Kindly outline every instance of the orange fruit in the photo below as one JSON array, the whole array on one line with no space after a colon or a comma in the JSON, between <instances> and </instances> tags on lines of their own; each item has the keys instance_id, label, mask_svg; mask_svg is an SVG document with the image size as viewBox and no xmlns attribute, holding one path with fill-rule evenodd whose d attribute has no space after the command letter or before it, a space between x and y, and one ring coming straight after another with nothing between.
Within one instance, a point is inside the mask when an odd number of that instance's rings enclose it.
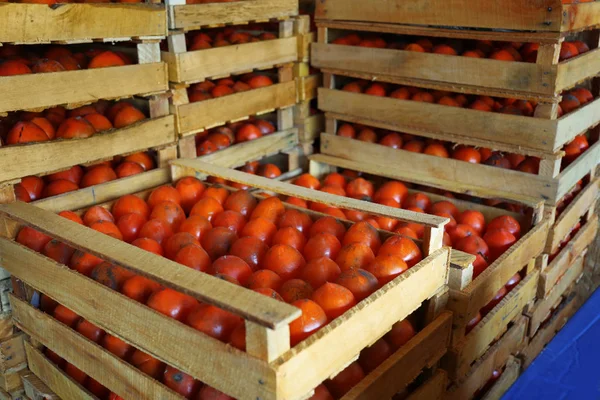
<instances>
[{"instance_id":1,"label":"orange fruit","mask_svg":"<svg viewBox=\"0 0 600 400\"><path fill-rule=\"evenodd\" d=\"M303 299L292 302L292 305L298 308L302 311L302 315L297 319L290 323L290 343L292 347L304 340L317 331L327 323L327 316L321 307L313 301L308 299Z\"/></svg>"}]
</instances>

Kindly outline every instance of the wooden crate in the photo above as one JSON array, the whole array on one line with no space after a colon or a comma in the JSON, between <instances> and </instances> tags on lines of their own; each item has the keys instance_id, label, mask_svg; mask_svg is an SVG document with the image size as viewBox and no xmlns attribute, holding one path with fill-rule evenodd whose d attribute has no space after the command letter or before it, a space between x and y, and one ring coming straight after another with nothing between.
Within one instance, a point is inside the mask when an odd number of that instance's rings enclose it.
<instances>
[{"instance_id":1,"label":"wooden crate","mask_svg":"<svg viewBox=\"0 0 600 400\"><path fill-rule=\"evenodd\" d=\"M298 15L299 10L298 0L250 0L228 3L220 3L187 5L185 0L165 0L168 10L169 30L194 30L209 27L239 24L246 24L250 22L260 22L285 19Z\"/></svg>"},{"instance_id":2,"label":"wooden crate","mask_svg":"<svg viewBox=\"0 0 600 400\"><path fill-rule=\"evenodd\" d=\"M6 219L7 237L13 238L18 228L11 221L30 225L75 247L102 257L182 292L240 315L247 321L247 354L243 353L178 323L116 293L7 239L0 239L0 246L7 269L16 277L60 302L82 316L142 350L237 398L303 398L318 384L342 369L357 356L360 351L374 342L390 329L393 323L406 317L446 285L448 250L440 247L445 219L419 215L401 210L392 210L392 216L428 225L427 234L422 246L427 258L371 296L335 322L292 349L287 342L288 324L299 315L296 309L206 275L198 273L78 225L74 224L47 211L21 202L0 206L2 214ZM14 316L23 330L118 394L128 398L172 398L171 392L106 351L91 343L73 331L20 300L14 299ZM263 189L347 208L364 207L358 201L330 195L208 164L198 160L181 160L173 164L174 177L211 175ZM173 340L156 342L156 330L172 332ZM306 374L306 366L317 354L331 361L327 363L316 363ZM80 209L90 202L85 200L78 203L64 202L72 209ZM101 197L108 197L99 185L94 192ZM98 307L93 298L102 298L106 307ZM54 212L64 207L57 202L51 205ZM370 212L385 213L380 206L374 206ZM198 353L210 358L210 362L198 358ZM373 310L388 309L384 315ZM190 352L190 348L201 349L200 353Z\"/></svg>"},{"instance_id":3,"label":"wooden crate","mask_svg":"<svg viewBox=\"0 0 600 400\"><path fill-rule=\"evenodd\" d=\"M519 357L521 359L524 368L528 368L531 364L544 348L564 326L569 319L574 315L582 304L582 300L573 292L564 296L562 301L555 312L550 318L529 341L526 347L520 352Z\"/></svg>"},{"instance_id":4,"label":"wooden crate","mask_svg":"<svg viewBox=\"0 0 600 400\"><path fill-rule=\"evenodd\" d=\"M584 177L588 175L596 166L600 157L600 142L595 143L573 163L561 171L560 167L561 159L542 159L540 166L540 174L537 175L480 164L473 164L458 160L444 158L392 148L373 143L368 143L331 134L333 127L327 126L327 132L321 135L321 152L343 158L365 163L377 164L380 168L389 170L395 179L406 180L455 192L468 194L486 198L501 198L529 204L534 201L543 201L547 204L554 205ZM344 120L350 120L344 116Z\"/></svg>"},{"instance_id":5,"label":"wooden crate","mask_svg":"<svg viewBox=\"0 0 600 400\"><path fill-rule=\"evenodd\" d=\"M600 5L594 2L581 4L562 4L562 0L543 0L535 2L528 0L486 0L475 3L465 0L418 0L408 3L402 0L373 0L368 3L357 0L325 0L317 2L316 19L354 21L378 23L403 24L448 27L479 28L518 31L530 31L528 35L538 37L558 37L560 32L576 31L600 24ZM433 27L429 30L439 29ZM499 35L505 32L499 31Z\"/></svg>"},{"instance_id":6,"label":"wooden crate","mask_svg":"<svg viewBox=\"0 0 600 400\"><path fill-rule=\"evenodd\" d=\"M319 103L322 110L334 118L432 138L477 146L495 148L499 150L531 155L549 159L556 158L554 154L575 137L585 132L600 122L600 99L595 100L576 110L557 119L553 111L549 111L544 107L538 106L540 115L536 117L519 116L439 105L342 91L337 89L335 82L341 76L324 73L325 87L319 89ZM597 87L593 92L599 94Z\"/></svg>"},{"instance_id":7,"label":"wooden crate","mask_svg":"<svg viewBox=\"0 0 600 400\"><path fill-rule=\"evenodd\" d=\"M443 368L448 372L450 379L459 381L465 378L472 366L488 349L493 342L505 333L510 323L522 313L535 298L538 283L539 271L536 269L531 272L495 307L467 334L456 330L452 333L464 335L458 343L449 350L447 355L442 361Z\"/></svg>"},{"instance_id":8,"label":"wooden crate","mask_svg":"<svg viewBox=\"0 0 600 400\"><path fill-rule=\"evenodd\" d=\"M50 7L44 4L33 4L1 3L0 8L0 20L4 21L0 29L0 41L4 43L27 44L34 44L56 42L61 44L90 42L100 39L111 42L135 39L139 40L160 39L167 35L166 9L162 4L61 4Z\"/></svg>"},{"instance_id":9,"label":"wooden crate","mask_svg":"<svg viewBox=\"0 0 600 400\"><path fill-rule=\"evenodd\" d=\"M574 58L558 62L563 38L558 35L550 39L522 33L460 30L428 30L415 25L374 24L330 20L318 22L320 43L312 45L313 65L322 69L326 73L333 73L405 85L424 86L429 88L504 97L513 97L539 100L549 106L553 104L561 92L572 88L579 83L597 75L600 68L600 53L597 36L591 51ZM412 52L404 50L372 48L331 44L333 40L346 32L367 33L372 32L403 35L432 36L447 38L480 39L541 43L536 63L504 61L427 53ZM598 19L600 23L600 7L595 7L599 10Z\"/></svg>"},{"instance_id":10,"label":"wooden crate","mask_svg":"<svg viewBox=\"0 0 600 400\"><path fill-rule=\"evenodd\" d=\"M576 261L579 256L589 247L596 237L598 232L598 218L594 215L588 222L583 225L578 233L572 239L548 265L545 257L541 262L541 271L537 297L540 299L544 299L550 295L554 287L561 279L566 272Z\"/></svg>"},{"instance_id":11,"label":"wooden crate","mask_svg":"<svg viewBox=\"0 0 600 400\"><path fill-rule=\"evenodd\" d=\"M510 356L508 361L504 369L502 376L498 380L483 397L482 400L500 400L521 374L521 362L518 358Z\"/></svg>"},{"instance_id":12,"label":"wooden crate","mask_svg":"<svg viewBox=\"0 0 600 400\"><path fill-rule=\"evenodd\" d=\"M4 94L0 100L0 114L19 110L40 111L53 106L62 105L68 108L74 108L95 102L99 99L109 100L127 98L137 95L148 95L162 93L168 90L167 64L160 61L159 42L143 42L138 44L136 50L130 53L138 60L138 64L115 67L22 75L0 77L0 91ZM58 6L59 10L64 6L79 6L79 4L66 4ZM9 2L8 5L21 6ZM98 5L90 4L92 8ZM121 7L130 7L128 4ZM4 5L0 5L1 10Z\"/></svg>"},{"instance_id":13,"label":"wooden crate","mask_svg":"<svg viewBox=\"0 0 600 400\"><path fill-rule=\"evenodd\" d=\"M31 400L60 400L48 387L41 379L29 370L25 370L21 375L23 383L25 395ZM27 341L27 346L32 346L28 343Z\"/></svg>"},{"instance_id":14,"label":"wooden crate","mask_svg":"<svg viewBox=\"0 0 600 400\"><path fill-rule=\"evenodd\" d=\"M430 378L422 384L413 392L409 394L406 400L441 400L445 398L447 383L447 376L444 370L438 369L431 378Z\"/></svg>"},{"instance_id":15,"label":"wooden crate","mask_svg":"<svg viewBox=\"0 0 600 400\"><path fill-rule=\"evenodd\" d=\"M549 292L544 299L537 301L534 306L524 314L530 318L528 337L534 337L539 328L547 318L551 315L552 309L556 308L561 302L563 296L568 290L580 277L584 270L586 249L584 250L579 257L565 272L560 279Z\"/></svg>"},{"instance_id":16,"label":"wooden crate","mask_svg":"<svg viewBox=\"0 0 600 400\"><path fill-rule=\"evenodd\" d=\"M3 167L0 171L0 182L6 182L15 181L25 176L34 175L44 175L66 169L79 164L91 164L120 155L128 154L151 149L160 149L175 145L177 138L175 132L174 117L169 114L167 97L162 96L155 96L149 100L135 99L131 101L150 118L129 126L96 134L89 138L81 139L57 140L19 145L0 147L0 157L3 161Z\"/></svg>"},{"instance_id":17,"label":"wooden crate","mask_svg":"<svg viewBox=\"0 0 600 400\"><path fill-rule=\"evenodd\" d=\"M507 363L510 357L518 353L526 345L527 331L527 325L528 321L526 317L520 316L508 330L473 366L470 370L467 377L461 382L455 383L448 390L446 400L464 400L474 398L476 393L481 389L492 376L493 371L503 368Z\"/></svg>"}]
</instances>

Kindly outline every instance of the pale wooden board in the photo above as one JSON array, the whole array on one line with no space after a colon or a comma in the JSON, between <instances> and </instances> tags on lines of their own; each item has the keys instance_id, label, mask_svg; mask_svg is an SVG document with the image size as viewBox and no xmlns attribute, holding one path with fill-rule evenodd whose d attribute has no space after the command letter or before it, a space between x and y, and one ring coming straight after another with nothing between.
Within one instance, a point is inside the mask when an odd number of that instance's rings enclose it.
<instances>
[{"instance_id":1,"label":"pale wooden board","mask_svg":"<svg viewBox=\"0 0 600 400\"><path fill-rule=\"evenodd\" d=\"M58 396L37 376L29 370L22 373L21 376L23 382L25 394L29 400L60 400ZM31 357L28 358L32 364L44 364L45 367L47 360L39 358L43 357L40 352L28 343L27 342L26 347Z\"/></svg>"},{"instance_id":2,"label":"pale wooden board","mask_svg":"<svg viewBox=\"0 0 600 400\"><path fill-rule=\"evenodd\" d=\"M524 279L458 344L458 346L449 351L448 364L454 368L448 370L451 379L461 379L466 376L473 362L483 355L491 343L500 335L505 331L509 323L521 314L526 305L532 301L535 297L538 283L539 272L536 270Z\"/></svg>"},{"instance_id":3,"label":"pale wooden board","mask_svg":"<svg viewBox=\"0 0 600 400\"><path fill-rule=\"evenodd\" d=\"M484 396L481 400L500 400L503 396L517 379L521 372L521 363L518 359L511 356L501 376L492 387Z\"/></svg>"},{"instance_id":4,"label":"pale wooden board","mask_svg":"<svg viewBox=\"0 0 600 400\"><path fill-rule=\"evenodd\" d=\"M157 312L47 259L26 251L21 247L1 239L0 246L7 255L4 259L12 264L11 270L35 289L47 294L86 319L138 348L179 369L236 397L243 393L255 389L259 392L266 390L274 383L274 377L267 365L243 352L235 350L216 340ZM17 322L27 327L29 333L42 331L19 319L19 314L15 310L15 318ZM11 254L18 256L19 252L22 266L17 266ZM224 377L218 372L224 370L232 371L232 376ZM102 297L104 306L99 308L95 300ZM200 361L199 353L207 357L206 361ZM238 378L243 373L247 378L244 382ZM263 381L264 385L257 385L259 380ZM59 344L54 343L51 349Z\"/></svg>"},{"instance_id":5,"label":"pale wooden board","mask_svg":"<svg viewBox=\"0 0 600 400\"><path fill-rule=\"evenodd\" d=\"M104 133L100 133L84 139L55 140L39 143L12 146L0 147L0 157L3 162L3 166L0 170L0 181L10 180L32 175L45 174L78 165L113 157L117 155L135 152L176 142L174 116L166 116L161 118L146 120L127 127Z\"/></svg>"},{"instance_id":6,"label":"pale wooden board","mask_svg":"<svg viewBox=\"0 0 600 400\"><path fill-rule=\"evenodd\" d=\"M295 185L245 173L240 171L232 170L207 163L205 159L201 158L192 160L186 159L174 160L171 164L175 171L181 168L181 172L172 174L179 177L187 175L192 177L199 173L222 178L235 182L244 183L252 187L266 190L285 195L298 197L310 201L314 201L344 209L356 209L368 212L376 215L389 216L403 221L419 223L428 227L439 228L444 226L449 220L445 218L423 214L361 201L354 199L313 190Z\"/></svg>"},{"instance_id":7,"label":"pale wooden board","mask_svg":"<svg viewBox=\"0 0 600 400\"><path fill-rule=\"evenodd\" d=\"M25 203L18 202L0 206L0 214L10 219L23 223L60 240L73 247L78 248L154 280L169 287L237 314L245 318L271 328L275 328L287 324L297 318L300 312L297 308L275 301L250 290L239 290L239 287L209 275L200 273L160 256L148 252L73 222L47 211ZM21 246L2 240L3 245L10 246L17 252L24 250ZM28 254L33 259L41 257L35 254ZM9 271L17 267L5 265Z\"/></svg>"},{"instance_id":8,"label":"pale wooden board","mask_svg":"<svg viewBox=\"0 0 600 400\"><path fill-rule=\"evenodd\" d=\"M0 91L3 95L0 99L0 112L44 108L72 103L90 103L102 99L114 99L152 93L168 91L167 68L165 63L159 62L145 64L83 70L0 77Z\"/></svg>"},{"instance_id":9,"label":"pale wooden board","mask_svg":"<svg viewBox=\"0 0 600 400\"><path fill-rule=\"evenodd\" d=\"M249 71L253 69L269 67L281 64L295 62L298 58L297 37L289 37L252 43L179 53L162 52L162 59L168 64L169 78L172 82L202 81L208 78Z\"/></svg>"},{"instance_id":10,"label":"pale wooden board","mask_svg":"<svg viewBox=\"0 0 600 400\"><path fill-rule=\"evenodd\" d=\"M580 256L566 271L559 281L555 284L553 288L546 296L543 300L539 300L530 311L524 314L530 317L529 336L533 338L543 321L549 316L552 309L559 301L562 295L564 295L574 281L575 281L579 278L583 271L585 263L584 258Z\"/></svg>"},{"instance_id":11,"label":"pale wooden board","mask_svg":"<svg viewBox=\"0 0 600 400\"><path fill-rule=\"evenodd\" d=\"M542 0L534 3L529 0L512 0L508 3L502 0L493 0L482 2L472 2L468 0L417 0L408 2L404 0L372 0L368 3L361 0L326 0L317 2L316 19L341 20L423 25L452 26L539 31L560 31L562 18L561 12L562 4L560 0Z\"/></svg>"},{"instance_id":12,"label":"pale wooden board","mask_svg":"<svg viewBox=\"0 0 600 400\"><path fill-rule=\"evenodd\" d=\"M370 345L388 331L395 322L405 318L413 312L427 299L432 296L444 285L448 259L448 249L444 248L436 251L430 256L392 281L337 319L275 361L271 365L278 375L294 378L283 380L278 388L278 394L283 398L296 398L308 393L321 382L340 370L358 355L361 350ZM319 362L314 360L327 360L327 362Z\"/></svg>"},{"instance_id":13,"label":"pale wooden board","mask_svg":"<svg viewBox=\"0 0 600 400\"><path fill-rule=\"evenodd\" d=\"M600 48L597 48L569 60L558 65L558 70L556 86L556 91L559 92L571 88L588 78L596 76L600 68Z\"/></svg>"},{"instance_id":14,"label":"pale wooden board","mask_svg":"<svg viewBox=\"0 0 600 400\"><path fill-rule=\"evenodd\" d=\"M433 366L446 351L450 339L452 314L448 312L444 312L402 347L356 385L344 396L341 400L365 400L390 398L395 394L401 391L417 377L423 369Z\"/></svg>"},{"instance_id":15,"label":"pale wooden board","mask_svg":"<svg viewBox=\"0 0 600 400\"><path fill-rule=\"evenodd\" d=\"M521 316L509 330L485 353L483 357L474 364L464 381L454 385L447 391L447 400L462 400L472 398L476 391L479 390L492 375L494 370L504 367L510 356L520 350L526 342L525 341L527 329L527 317Z\"/></svg>"},{"instance_id":16,"label":"pale wooden board","mask_svg":"<svg viewBox=\"0 0 600 400\"><path fill-rule=\"evenodd\" d=\"M451 290L448 308L455 313L455 325L465 327L475 316L479 310L491 301L498 292L509 280L513 276L533 259L542 253L546 241L549 225L547 220L533 228L516 243L504 253L463 290Z\"/></svg>"},{"instance_id":17,"label":"pale wooden board","mask_svg":"<svg viewBox=\"0 0 600 400\"><path fill-rule=\"evenodd\" d=\"M585 133L586 131L600 122L600 99L597 99L576 110L562 117L557 122L557 133L554 141L555 149L556 150L560 149L563 145L572 141L575 136Z\"/></svg>"},{"instance_id":18,"label":"pale wooden board","mask_svg":"<svg viewBox=\"0 0 600 400\"><path fill-rule=\"evenodd\" d=\"M23 344L24 335L22 333L18 333L8 338L0 341L0 372L3 374L10 370L16 370L23 366L26 362Z\"/></svg>"},{"instance_id":19,"label":"pale wooden board","mask_svg":"<svg viewBox=\"0 0 600 400\"><path fill-rule=\"evenodd\" d=\"M447 375L445 371L438 369L433 376L421 385L405 399L408 400L440 400L445 399L447 383Z\"/></svg>"},{"instance_id":20,"label":"pale wooden board","mask_svg":"<svg viewBox=\"0 0 600 400\"><path fill-rule=\"evenodd\" d=\"M10 301L13 303L15 318L24 331L87 374L112 391L125 398L148 399L182 399L179 395L101 347L70 328L13 296ZM61 396L56 387L50 387ZM29 354L34 353L29 348ZM71 384L70 389L74 389Z\"/></svg>"},{"instance_id":21,"label":"pale wooden board","mask_svg":"<svg viewBox=\"0 0 600 400\"><path fill-rule=\"evenodd\" d=\"M567 303L557 313L553 315L548 324L541 328L529 342L525 349L520 354L520 358L522 359L524 368L527 368L535 359L556 334L577 311L582 303L581 299L577 297L570 299L566 299Z\"/></svg>"},{"instance_id":22,"label":"pale wooden board","mask_svg":"<svg viewBox=\"0 0 600 400\"><path fill-rule=\"evenodd\" d=\"M600 20L600 5L596 2L588 2L590 3L578 4L567 4L563 5L563 18L561 31L577 30L592 26L597 25Z\"/></svg>"},{"instance_id":23,"label":"pale wooden board","mask_svg":"<svg viewBox=\"0 0 600 400\"><path fill-rule=\"evenodd\" d=\"M170 7L169 14L170 19L169 24L169 29L187 29L218 24L239 24L246 23L250 21L270 19L298 15L298 0L247 0L230 3L199 4L193 5L178 5Z\"/></svg>"},{"instance_id":24,"label":"pale wooden board","mask_svg":"<svg viewBox=\"0 0 600 400\"><path fill-rule=\"evenodd\" d=\"M266 87L221 97L183 105L176 106L176 113L178 121L178 130L180 134L199 130L266 111L291 106L296 103L296 81L291 81Z\"/></svg>"},{"instance_id":25,"label":"pale wooden board","mask_svg":"<svg viewBox=\"0 0 600 400\"><path fill-rule=\"evenodd\" d=\"M395 179L408 181L429 186L440 187L454 192L467 193L481 197L512 199L516 201L533 202L538 200L553 199L556 195L557 183L551 179L535 175L480 164L476 165L453 159L448 159L395 149L377 144L363 142L349 138L326 134L321 134L321 153L352 160L377 167L382 171L387 171L387 176Z\"/></svg>"},{"instance_id":26,"label":"pale wooden board","mask_svg":"<svg viewBox=\"0 0 600 400\"><path fill-rule=\"evenodd\" d=\"M325 118L324 114L319 113L310 117L305 118L301 120L296 120L295 123L299 131L298 135L300 143L312 143L319 137L320 133L324 130L325 126Z\"/></svg>"},{"instance_id":27,"label":"pale wooden board","mask_svg":"<svg viewBox=\"0 0 600 400\"><path fill-rule=\"evenodd\" d=\"M28 43L32 44L53 41L83 41L102 38L113 38L118 39L150 36L163 37L167 35L166 11L164 6L156 4L62 4L51 7L41 4L28 4L0 3L0 20L4 21L0 28L0 37L2 42Z\"/></svg>"},{"instance_id":28,"label":"pale wooden board","mask_svg":"<svg viewBox=\"0 0 600 400\"><path fill-rule=\"evenodd\" d=\"M600 155L600 142L596 142L570 165L560 173L560 175L554 180L558 182L558 187L556 192L554 198L550 198L548 203L553 205L573 188L579 180L583 178L599 165Z\"/></svg>"},{"instance_id":29,"label":"pale wooden board","mask_svg":"<svg viewBox=\"0 0 600 400\"><path fill-rule=\"evenodd\" d=\"M321 74L315 74L299 78L298 90L299 92L298 97L298 101L300 102L315 99L318 94L318 88L322 83L322 78Z\"/></svg>"},{"instance_id":30,"label":"pale wooden board","mask_svg":"<svg viewBox=\"0 0 600 400\"><path fill-rule=\"evenodd\" d=\"M433 81L442 86L461 85L470 85L513 92L531 92L543 95L553 95L556 76L556 67L540 65L534 63L512 62L435 54L386 49L381 49L320 43L314 43L312 47L312 65L316 67L366 73L376 77L383 75L408 79Z\"/></svg>"},{"instance_id":31,"label":"pale wooden board","mask_svg":"<svg viewBox=\"0 0 600 400\"><path fill-rule=\"evenodd\" d=\"M548 240L545 251L551 255L557 249L560 243L570 232L580 219L589 209L594 209L598 200L599 194L600 179L596 179L583 189L562 213L555 222L548 236Z\"/></svg>"},{"instance_id":32,"label":"pale wooden board","mask_svg":"<svg viewBox=\"0 0 600 400\"><path fill-rule=\"evenodd\" d=\"M454 135L458 137L465 136L487 141L492 148L495 142L507 145L525 147L547 152L555 151L554 137L557 129L557 121L510 115L411 101L346 92L339 90L319 88L319 104L322 111L361 118L367 125L370 120L383 122L393 127L398 131L403 132L407 130L417 131L427 131Z\"/></svg>"},{"instance_id":33,"label":"pale wooden board","mask_svg":"<svg viewBox=\"0 0 600 400\"><path fill-rule=\"evenodd\" d=\"M593 241L597 234L598 230L598 220L596 216L586 223L577 234L546 268L541 274L540 279L540 283L538 291L538 297L543 298L548 295L554 286L561 278L566 271Z\"/></svg>"}]
</instances>

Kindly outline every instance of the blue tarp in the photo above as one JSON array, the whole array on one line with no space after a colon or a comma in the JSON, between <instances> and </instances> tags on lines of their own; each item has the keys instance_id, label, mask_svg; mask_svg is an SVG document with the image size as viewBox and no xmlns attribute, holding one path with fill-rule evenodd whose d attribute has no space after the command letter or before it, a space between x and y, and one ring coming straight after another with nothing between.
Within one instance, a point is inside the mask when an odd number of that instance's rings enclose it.
<instances>
[{"instance_id":1,"label":"blue tarp","mask_svg":"<svg viewBox=\"0 0 600 400\"><path fill-rule=\"evenodd\" d=\"M600 290L597 290L546 347L504 396L503 400L540 399L551 400L600 400Z\"/></svg>"}]
</instances>

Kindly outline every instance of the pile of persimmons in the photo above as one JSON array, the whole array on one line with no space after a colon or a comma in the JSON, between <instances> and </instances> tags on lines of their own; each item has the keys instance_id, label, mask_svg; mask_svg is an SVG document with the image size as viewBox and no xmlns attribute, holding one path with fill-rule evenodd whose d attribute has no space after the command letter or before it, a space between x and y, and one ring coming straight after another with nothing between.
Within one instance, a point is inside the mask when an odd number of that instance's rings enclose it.
<instances>
[{"instance_id":1,"label":"pile of persimmons","mask_svg":"<svg viewBox=\"0 0 600 400\"><path fill-rule=\"evenodd\" d=\"M290 338L292 347L306 339L422 259L421 249L412 239L401 236L386 236L365 221L348 226L330 216L312 216L296 208L286 208L278 197L257 198L243 190L231 192L220 186L208 186L193 177L186 177L171 186L161 186L150 193L146 200L133 195L122 196L109 209L98 206L91 207L80 216L72 212L60 212L61 216L189 267L295 306L302 310L302 316L290 324ZM176 320L241 350L245 350L245 323L240 317L209 304L201 304L196 300L92 255L72 248L26 226L17 235L18 242ZM192 399L207 399L213 389L143 353L97 327L46 296L42 296L42 309L186 397ZM339 398L416 333L412 324L406 320L397 323L386 336L361 353L360 358L335 377L319 386L313 399ZM108 396L107 390L51 352L47 355L76 379L102 398Z\"/></svg>"},{"instance_id":2,"label":"pile of persimmons","mask_svg":"<svg viewBox=\"0 0 600 400\"><path fill-rule=\"evenodd\" d=\"M74 53L66 46L47 46L37 47L8 45L0 47L0 76L9 76L29 74L57 72L110 67L134 64L133 60L126 54L120 51L115 51L93 48Z\"/></svg>"},{"instance_id":3,"label":"pile of persimmons","mask_svg":"<svg viewBox=\"0 0 600 400\"><path fill-rule=\"evenodd\" d=\"M188 90L188 97L190 102L196 102L208 99L221 97L250 90L273 85L273 80L265 74L249 73L244 75L220 79L216 81L207 80L190 86Z\"/></svg>"},{"instance_id":4,"label":"pile of persimmons","mask_svg":"<svg viewBox=\"0 0 600 400\"><path fill-rule=\"evenodd\" d=\"M200 31L193 31L187 34L186 40L188 51L202 50L206 49L257 42L276 39L278 38L277 34L268 30L274 25L267 24L250 24L250 25L239 27L230 27L204 30Z\"/></svg>"},{"instance_id":5,"label":"pile of persimmons","mask_svg":"<svg viewBox=\"0 0 600 400\"><path fill-rule=\"evenodd\" d=\"M276 131L274 124L267 120L258 118L251 117L248 120L229 124L202 132L196 135L196 145L197 156L202 156L210 154L228 147L234 144L254 140L273 133Z\"/></svg>"},{"instance_id":6,"label":"pile of persimmons","mask_svg":"<svg viewBox=\"0 0 600 400\"><path fill-rule=\"evenodd\" d=\"M15 185L15 193L18 201L30 202L45 198L59 195L65 193L138 174L155 168L155 163L153 158L150 154L141 152L129 155L125 157L116 157L112 160L84 167L77 165L67 170L51 174L44 177L30 176L22 178L20 183Z\"/></svg>"},{"instance_id":7,"label":"pile of persimmons","mask_svg":"<svg viewBox=\"0 0 600 400\"><path fill-rule=\"evenodd\" d=\"M539 174L540 158L513 153L497 151L491 149L457 144L450 142L426 138L408 134L373 128L358 124L342 123L338 129L337 135L351 138L366 142L376 143L396 149L445 158L450 158L476 164L481 164L533 174ZM566 168L589 148L589 143L586 135L578 135L562 149L566 153L562 159L562 168Z\"/></svg>"}]
</instances>

